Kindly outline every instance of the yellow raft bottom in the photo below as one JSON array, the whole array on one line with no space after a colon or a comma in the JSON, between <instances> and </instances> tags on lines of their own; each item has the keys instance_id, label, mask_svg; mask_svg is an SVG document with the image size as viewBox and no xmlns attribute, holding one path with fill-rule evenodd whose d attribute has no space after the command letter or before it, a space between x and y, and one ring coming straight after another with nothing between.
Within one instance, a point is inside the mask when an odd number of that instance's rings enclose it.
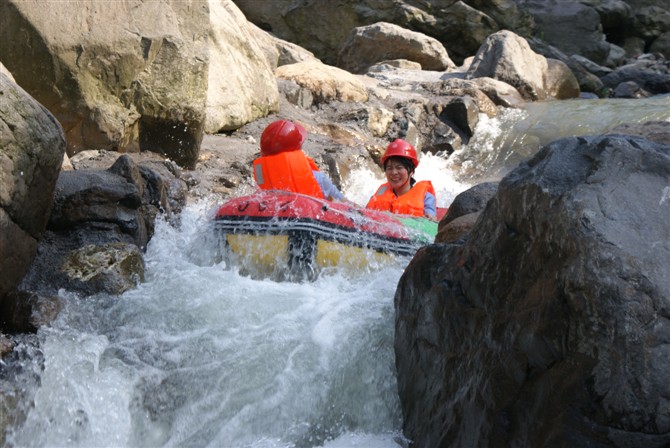
<instances>
[{"instance_id":1,"label":"yellow raft bottom","mask_svg":"<svg viewBox=\"0 0 670 448\"><path fill-rule=\"evenodd\" d=\"M289 259L289 240L287 235L259 235L227 234L226 238L228 245L231 262L254 276L267 277L275 277L279 276L288 269ZM316 251L312 265L316 271L321 271L327 268L335 268L349 274L354 273L361 273L393 263L398 257L369 249L346 245L341 243L318 239L316 243Z\"/></svg>"}]
</instances>

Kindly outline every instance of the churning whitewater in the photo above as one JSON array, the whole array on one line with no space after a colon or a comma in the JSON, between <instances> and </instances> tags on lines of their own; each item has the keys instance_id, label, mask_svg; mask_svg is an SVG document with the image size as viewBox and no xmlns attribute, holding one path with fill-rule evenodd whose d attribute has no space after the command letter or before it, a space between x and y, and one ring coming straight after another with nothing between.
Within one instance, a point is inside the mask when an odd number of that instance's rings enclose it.
<instances>
[{"instance_id":1,"label":"churning whitewater","mask_svg":"<svg viewBox=\"0 0 670 448\"><path fill-rule=\"evenodd\" d=\"M199 252L200 233L207 228L208 205L202 204L186 209L179 229L161 222L147 252L147 279L137 288L118 297L100 296L80 298L64 293L68 304L54 326L39 331L44 368L27 421L7 439L12 446L229 446L241 447L318 446L326 442L350 445L354 440L365 440L365 445L393 446L400 437L401 420L394 373L393 336L393 297L403 264L351 278L336 272L325 274L313 283L280 283L247 278L221 264L206 264Z\"/></svg>"},{"instance_id":2,"label":"churning whitewater","mask_svg":"<svg viewBox=\"0 0 670 448\"><path fill-rule=\"evenodd\" d=\"M163 446L198 447L392 447L405 446L395 373L393 296L408 259L399 259L397 265L349 275L333 269L312 282L296 283L254 280L217 261L204 237L217 200L209 200L187 206L177 227L159 221L146 253L146 280L136 288L118 297L105 296L79 297L64 290L59 294L67 304L52 327L41 327L36 337L27 336L14 352L22 357L7 376L20 387L19 410L24 417L7 435L8 447L140 447ZM618 123L669 119L669 95L630 103L623 100L529 104L530 111L509 111L492 120L482 116L474 140L447 159L425 153L416 174L417 180L430 179L436 187L439 207L448 206L457 194L479 181L499 177L548 141L565 136L605 133ZM383 177L363 170L354 172L342 189L348 199L364 205Z\"/></svg>"}]
</instances>

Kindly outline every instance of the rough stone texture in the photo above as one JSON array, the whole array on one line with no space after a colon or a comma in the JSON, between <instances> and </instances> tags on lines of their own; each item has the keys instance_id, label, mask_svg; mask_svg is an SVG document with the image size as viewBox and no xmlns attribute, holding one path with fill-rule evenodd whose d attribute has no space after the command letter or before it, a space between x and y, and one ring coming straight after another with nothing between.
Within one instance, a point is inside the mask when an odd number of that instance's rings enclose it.
<instances>
[{"instance_id":1,"label":"rough stone texture","mask_svg":"<svg viewBox=\"0 0 670 448\"><path fill-rule=\"evenodd\" d=\"M467 237L474 227L481 212L476 212L460 216L443 225L441 223L435 238L435 243L455 243Z\"/></svg>"},{"instance_id":2,"label":"rough stone texture","mask_svg":"<svg viewBox=\"0 0 670 448\"><path fill-rule=\"evenodd\" d=\"M490 199L494 196L497 191L497 182L486 182L474 186L457 195L451 203L447 212L440 222L439 228L458 218L469 214L482 211Z\"/></svg>"},{"instance_id":3,"label":"rough stone texture","mask_svg":"<svg viewBox=\"0 0 670 448\"><path fill-rule=\"evenodd\" d=\"M160 214L173 222L185 199L185 183L147 161L139 165L133 163L131 155L121 155L108 169L80 169L62 172L58 179L53 209L48 225L48 229L39 243L38 255L20 286L21 290L38 292L43 295L55 294L60 287L85 294L91 294L102 291L112 294L118 294L136 285L143 277L142 253L153 233L155 219ZM82 163L75 157L76 164Z\"/></svg>"},{"instance_id":4,"label":"rough stone texture","mask_svg":"<svg viewBox=\"0 0 670 448\"><path fill-rule=\"evenodd\" d=\"M670 93L670 69L666 68L664 72L660 72L649 70L647 64L641 62L636 64L632 64L618 68L611 73L601 78L604 85L611 88L615 88L620 84L632 81L651 95Z\"/></svg>"},{"instance_id":5,"label":"rough stone texture","mask_svg":"<svg viewBox=\"0 0 670 448\"><path fill-rule=\"evenodd\" d=\"M419 63L424 70L448 71L456 67L449 57L447 51L439 41L424 34L408 30L390 23L380 22L374 24L353 29L347 39L343 42L338 60L338 66L353 73L364 74L369 67L384 60L405 59Z\"/></svg>"},{"instance_id":6,"label":"rough stone texture","mask_svg":"<svg viewBox=\"0 0 670 448\"><path fill-rule=\"evenodd\" d=\"M402 0L391 2L384 0L347 0L335 2L294 0L281 1L235 0L237 4L250 21L280 38L293 42L309 50L326 63L336 65L340 48L352 29L380 22L388 22L435 38L445 46L451 58L459 63L465 58L474 54L488 35L501 29L513 29L523 35L532 35L533 19L519 7L514 0L474 0L466 2L454 0L447 0L420 2Z\"/></svg>"},{"instance_id":7,"label":"rough stone texture","mask_svg":"<svg viewBox=\"0 0 670 448\"><path fill-rule=\"evenodd\" d=\"M85 283L90 291L98 291L117 295L136 286L144 280L144 263L142 253L136 245L120 242L99 245L89 244L71 252L61 267L62 272L69 278L70 282L78 282Z\"/></svg>"},{"instance_id":8,"label":"rough stone texture","mask_svg":"<svg viewBox=\"0 0 670 448\"><path fill-rule=\"evenodd\" d=\"M533 15L540 37L562 51L569 56L573 54L579 54L597 63L604 64L609 56L610 46L605 40L600 21L600 17L596 10L579 2L560 0L530 0L523 3L523 9Z\"/></svg>"},{"instance_id":9,"label":"rough stone texture","mask_svg":"<svg viewBox=\"0 0 670 448\"><path fill-rule=\"evenodd\" d=\"M666 59L670 59L670 31L667 31L659 36L652 44L649 51L662 54Z\"/></svg>"},{"instance_id":10,"label":"rough stone texture","mask_svg":"<svg viewBox=\"0 0 670 448\"><path fill-rule=\"evenodd\" d=\"M503 81L515 87L526 100L534 101L546 99L547 95L544 84L544 79L548 66L546 58L533 52L525 39L509 31L501 31L489 36L480 48L465 76L469 79L481 77L489 77Z\"/></svg>"},{"instance_id":11,"label":"rough stone texture","mask_svg":"<svg viewBox=\"0 0 670 448\"><path fill-rule=\"evenodd\" d=\"M279 95L272 64L268 63L268 59L257 38L258 34L247 21L245 17L232 1L209 0L210 15L208 24L211 28L209 51L209 61L207 85L206 112L204 131L210 133L237 129L244 124L255 119L277 111Z\"/></svg>"},{"instance_id":12,"label":"rough stone texture","mask_svg":"<svg viewBox=\"0 0 670 448\"><path fill-rule=\"evenodd\" d=\"M0 327L5 331L12 334L23 333L34 333L42 326L48 326L53 322L63 308L63 304L61 300L58 296L41 296L31 292L21 291L17 291L10 294L7 299L0 308Z\"/></svg>"},{"instance_id":13,"label":"rough stone texture","mask_svg":"<svg viewBox=\"0 0 670 448\"><path fill-rule=\"evenodd\" d=\"M5 75L0 72L0 273L0 301L17 286L27 271L35 255L37 244L47 225L56 182L65 150L65 142L62 129L51 114Z\"/></svg>"},{"instance_id":14,"label":"rough stone texture","mask_svg":"<svg viewBox=\"0 0 670 448\"><path fill-rule=\"evenodd\" d=\"M178 0L147 2L132 0L105 2L81 0L76 7L66 8L36 0L12 0L0 3L0 58L14 76L17 82L54 114L65 130L69 155L88 149L113 149L125 152L148 150L165 154L183 166L192 167L196 160L204 131L235 128L277 109L278 93L272 71L253 36L244 17L231 1L186 2Z\"/></svg>"},{"instance_id":15,"label":"rough stone texture","mask_svg":"<svg viewBox=\"0 0 670 448\"><path fill-rule=\"evenodd\" d=\"M464 244L427 246L419 251L400 280L396 295L396 361L405 435L417 446L557 446L666 447L670 438L670 244L670 188L670 147L633 136L565 138L549 144L503 179Z\"/></svg>"},{"instance_id":16,"label":"rough stone texture","mask_svg":"<svg viewBox=\"0 0 670 448\"><path fill-rule=\"evenodd\" d=\"M580 93L580 88L578 80L572 72L568 65L559 60L553 59L547 59L548 66L547 69L547 74L545 78L545 88L549 97L557 99L566 99L579 97Z\"/></svg>"},{"instance_id":17,"label":"rough stone texture","mask_svg":"<svg viewBox=\"0 0 670 448\"><path fill-rule=\"evenodd\" d=\"M549 60L554 59L561 61L567 65L577 80L579 88L582 92L590 92L604 98L608 93L599 77L601 72L605 70L611 73L611 69L598 65L587 59L578 55L568 56L557 48L547 44L540 39L535 38L528 39L529 44L534 51L544 56Z\"/></svg>"},{"instance_id":18,"label":"rough stone texture","mask_svg":"<svg viewBox=\"0 0 670 448\"><path fill-rule=\"evenodd\" d=\"M326 65L316 61L306 61L298 63L279 67L276 71L276 76L281 79L290 80L309 90L317 103L328 102L334 100L346 102L364 102L368 100L368 94L364 84L353 74L335 67Z\"/></svg>"},{"instance_id":19,"label":"rough stone texture","mask_svg":"<svg viewBox=\"0 0 670 448\"><path fill-rule=\"evenodd\" d=\"M645 39L645 41L650 42L665 32L670 31L670 9L667 4L657 3L652 6L646 6L635 10L635 15L634 26L638 35Z\"/></svg>"}]
</instances>

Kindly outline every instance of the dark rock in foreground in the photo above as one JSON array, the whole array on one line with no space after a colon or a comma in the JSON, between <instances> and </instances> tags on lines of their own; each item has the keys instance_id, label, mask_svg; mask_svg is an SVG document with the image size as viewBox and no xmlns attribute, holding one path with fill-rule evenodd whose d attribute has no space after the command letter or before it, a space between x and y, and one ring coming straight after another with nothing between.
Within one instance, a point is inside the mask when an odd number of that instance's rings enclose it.
<instances>
[{"instance_id":1,"label":"dark rock in foreground","mask_svg":"<svg viewBox=\"0 0 670 448\"><path fill-rule=\"evenodd\" d=\"M636 137L569 138L553 142L504 178L464 244L427 246L417 254L400 280L396 296L396 355L405 434L417 447L500 446L667 446L670 441L670 217L670 147Z\"/></svg>"}]
</instances>

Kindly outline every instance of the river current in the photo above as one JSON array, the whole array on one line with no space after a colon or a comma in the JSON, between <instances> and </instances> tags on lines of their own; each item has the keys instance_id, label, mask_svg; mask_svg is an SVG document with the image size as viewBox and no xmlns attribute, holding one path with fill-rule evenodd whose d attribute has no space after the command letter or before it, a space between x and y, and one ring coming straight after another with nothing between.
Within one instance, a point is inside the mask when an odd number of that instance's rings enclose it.
<instances>
[{"instance_id":1,"label":"river current","mask_svg":"<svg viewBox=\"0 0 670 448\"><path fill-rule=\"evenodd\" d=\"M40 329L37 335L20 338L14 366L0 365L4 377L17 387L25 416L7 435L8 447L138 447L169 446L192 447L392 447L405 446L395 373L393 300L396 285L408 260L399 259L396 265L354 274L331 271L310 284L253 280L209 259L201 236L217 203L216 198L187 205L178 227L160 221L146 253L146 281L118 298L104 295L81 297L65 290L59 293L66 306L52 327ZM439 206L448 206L455 195L481 180L494 180L549 141L562 136L605 133L621 122L670 121L670 96L646 100L568 101L530 105L526 111L510 111L495 119L481 118L475 140L448 159L424 154L416 179L431 179L436 187ZM381 174L358 170L344 183L344 195L363 205L381 180Z\"/></svg>"}]
</instances>

